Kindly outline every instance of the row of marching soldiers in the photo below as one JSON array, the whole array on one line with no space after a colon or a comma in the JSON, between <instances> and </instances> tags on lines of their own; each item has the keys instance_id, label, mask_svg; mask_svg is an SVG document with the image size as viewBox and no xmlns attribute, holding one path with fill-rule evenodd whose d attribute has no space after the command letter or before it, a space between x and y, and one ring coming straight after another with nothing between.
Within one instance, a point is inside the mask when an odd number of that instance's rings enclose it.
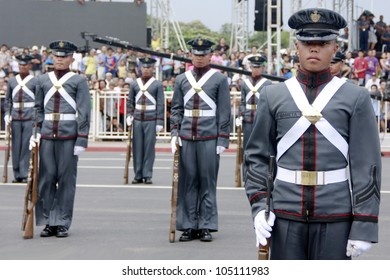
<instances>
[{"instance_id":1,"label":"row of marching soldiers","mask_svg":"<svg viewBox=\"0 0 390 280\"><path fill-rule=\"evenodd\" d=\"M271 237L271 259L349 259L369 250L372 243L378 243L378 217L380 196L381 164L379 140L375 118L368 91L330 74L330 63L338 48L336 40L339 30L347 25L342 15L326 9L306 9L293 14L288 21L289 27L296 29L297 47L300 64L297 76L275 85L262 77L265 60L258 56L251 58L252 76L242 86L240 114L235 123L244 127L244 170L245 188L251 207L258 246L265 246ZM9 124L12 115L13 134L26 133L24 137L13 135L14 141L30 141L30 146L40 145L39 196L36 212L38 225L46 225L40 236L66 237L72 220L78 155L87 147L90 104L86 80L68 71L74 46L71 42L58 41L51 44L55 57L55 71L40 77L36 80L23 71L11 82L7 100L13 103L11 114L6 117ZM170 117L172 153L180 149L176 229L182 232L179 241L212 241L212 233L218 231L218 216L216 198L216 188L220 156L228 146L230 129L230 95L226 77L209 66L213 41L197 38L190 41L193 69L176 77ZM133 127L134 183L152 183L152 171L155 154L154 149L156 133L163 128L163 92L161 83L153 78L153 58L145 58L142 62L142 77L130 86L127 124ZM33 121L39 133L30 137L32 121L27 109L36 106L39 116ZM15 161L15 180L25 180L27 169ZM273 156L276 160L276 170L269 169ZM24 118L30 121L25 125L20 122ZM270 189L269 173L274 187Z\"/></svg>"}]
</instances>

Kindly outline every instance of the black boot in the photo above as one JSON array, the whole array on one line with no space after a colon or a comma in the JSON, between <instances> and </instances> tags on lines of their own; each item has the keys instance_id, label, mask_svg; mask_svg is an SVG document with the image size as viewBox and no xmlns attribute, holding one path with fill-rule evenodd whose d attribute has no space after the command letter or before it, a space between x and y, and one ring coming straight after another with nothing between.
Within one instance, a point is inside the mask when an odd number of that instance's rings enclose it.
<instances>
[{"instance_id":1,"label":"black boot","mask_svg":"<svg viewBox=\"0 0 390 280\"><path fill-rule=\"evenodd\" d=\"M200 235L200 240L204 242L211 242L212 240L212 236L209 231L208 229L202 229Z\"/></svg>"},{"instance_id":2,"label":"black boot","mask_svg":"<svg viewBox=\"0 0 390 280\"><path fill-rule=\"evenodd\" d=\"M56 226L52 226L46 225L45 227L40 234L40 237L50 237L56 235L57 231L57 227Z\"/></svg>"},{"instance_id":3,"label":"black boot","mask_svg":"<svg viewBox=\"0 0 390 280\"><path fill-rule=\"evenodd\" d=\"M58 226L57 229L56 237L61 238L68 237L68 229L64 226Z\"/></svg>"}]
</instances>

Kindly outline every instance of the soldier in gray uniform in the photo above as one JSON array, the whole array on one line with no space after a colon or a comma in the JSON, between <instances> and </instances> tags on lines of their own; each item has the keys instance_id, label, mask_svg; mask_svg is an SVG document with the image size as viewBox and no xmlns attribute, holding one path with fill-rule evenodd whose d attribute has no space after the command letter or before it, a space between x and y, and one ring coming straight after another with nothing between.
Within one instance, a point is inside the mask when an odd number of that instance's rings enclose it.
<instances>
[{"instance_id":1,"label":"soldier in gray uniform","mask_svg":"<svg viewBox=\"0 0 390 280\"><path fill-rule=\"evenodd\" d=\"M54 41L48 46L53 50L54 60L54 70L39 77L35 105L38 115L36 121L38 135L30 137L30 148L34 147L38 142L40 159L39 164L39 178L38 182L39 196L36 208L36 225L46 225L40 236L45 237L53 236L66 238L72 221L76 184L78 156L87 148L90 120L90 97L88 85L85 78L70 71L69 67L72 62L72 53L78 49L73 43L66 41Z\"/></svg>"},{"instance_id":2,"label":"soldier in gray uniform","mask_svg":"<svg viewBox=\"0 0 390 280\"><path fill-rule=\"evenodd\" d=\"M37 81L29 72L32 66L31 62L32 56L23 54L16 56L19 66L19 74L9 79L5 102L5 107L7 110L4 119L6 124L11 125L12 137L12 158L14 177L13 183L26 183L28 175L30 153L29 148L29 140L32 133L32 127L33 109L35 102L35 96Z\"/></svg>"},{"instance_id":3,"label":"soldier in gray uniform","mask_svg":"<svg viewBox=\"0 0 390 280\"><path fill-rule=\"evenodd\" d=\"M231 109L230 104L230 94L227 79L224 75L214 69L210 69L211 47L214 43L206 39L197 38L187 42L191 46L193 70L185 72L176 78L171 106L171 116L170 120L172 137L171 141L173 154L176 149L175 143L177 139L182 145L180 155L178 201L177 199L177 215L176 226L177 230L185 232L180 237L179 241L189 241L199 237L201 241L213 241L210 232L218 231L218 218L216 198L216 188L220 154L228 147L229 140Z\"/></svg>"},{"instance_id":4,"label":"soldier in gray uniform","mask_svg":"<svg viewBox=\"0 0 390 280\"><path fill-rule=\"evenodd\" d=\"M347 81L353 83L353 81L348 79L348 78L342 76L342 72L344 65L345 56L342 52L338 51L331 60L330 67L331 74Z\"/></svg>"},{"instance_id":5,"label":"soldier in gray uniform","mask_svg":"<svg viewBox=\"0 0 390 280\"><path fill-rule=\"evenodd\" d=\"M249 58L251 71L252 71L251 77L247 79L242 81L240 85L241 91L241 100L239 110L239 115L236 119L236 126L240 126L243 125L243 152L245 151L245 147L253 128L253 123L259 98L259 94L262 88L265 86L272 84L272 82L262 76L263 71L266 64L266 60L264 57L256 55Z\"/></svg>"},{"instance_id":6,"label":"soldier in gray uniform","mask_svg":"<svg viewBox=\"0 0 390 280\"><path fill-rule=\"evenodd\" d=\"M347 259L358 256L370 249L372 243L378 242L378 218L380 198L381 162L379 140L375 118L368 91L331 75L329 67L332 58L338 50L336 40L339 30L347 25L343 17L334 11L323 9L306 9L293 14L288 21L290 27L297 30L296 36L297 40L296 46L301 66L296 76L276 85L267 86L261 91L253 130L246 147L245 162L247 169L245 188L252 210L257 243L263 245L267 243L266 238L271 237L271 259ZM268 220L265 216L267 192L266 181L271 155L276 155L277 170L272 193L271 211Z\"/></svg>"},{"instance_id":7,"label":"soldier in gray uniform","mask_svg":"<svg viewBox=\"0 0 390 280\"><path fill-rule=\"evenodd\" d=\"M156 133L160 132L163 128L164 116L164 99L163 84L153 77L154 66L156 61L153 57L140 58L142 76L135 81L131 83L127 104L128 115L127 120L127 126L133 125L133 162L135 177L131 184L136 184L144 182L146 184L152 184L153 167L155 156Z\"/></svg>"}]
</instances>

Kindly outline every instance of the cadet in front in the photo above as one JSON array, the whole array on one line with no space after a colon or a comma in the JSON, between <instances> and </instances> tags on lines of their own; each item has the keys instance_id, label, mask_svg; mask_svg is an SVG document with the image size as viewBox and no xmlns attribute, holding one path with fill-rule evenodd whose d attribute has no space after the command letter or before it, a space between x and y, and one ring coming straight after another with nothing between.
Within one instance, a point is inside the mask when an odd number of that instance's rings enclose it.
<instances>
[{"instance_id":1,"label":"cadet in front","mask_svg":"<svg viewBox=\"0 0 390 280\"><path fill-rule=\"evenodd\" d=\"M49 44L54 56L54 70L39 77L35 105L37 112L37 117L35 121L37 126L37 136L31 136L30 143L31 148L39 143L39 178L38 183L39 195L36 207L36 225L46 225L40 235L42 237L67 237L72 222L76 185L78 156L87 148L90 120L90 106L91 102L88 85L85 78L70 71L69 66L71 65L73 52L77 50L77 46L68 41L55 41Z\"/></svg>"},{"instance_id":2,"label":"cadet in front","mask_svg":"<svg viewBox=\"0 0 390 280\"><path fill-rule=\"evenodd\" d=\"M212 241L212 236L210 232L218 231L218 219L216 195L216 189L220 155L228 147L229 141L231 109L230 104L230 94L227 79L222 73L210 68L211 48L214 43L206 39L197 38L188 42L191 47L192 62L194 69L177 76L174 88L174 94L172 99L170 124L172 137L171 141L173 154L176 149L176 139L182 145L180 155L176 229L184 232L178 241L190 241L197 237L202 241Z\"/></svg>"},{"instance_id":3,"label":"cadet in front","mask_svg":"<svg viewBox=\"0 0 390 280\"><path fill-rule=\"evenodd\" d=\"M266 245L266 238L271 237L271 259L351 259L369 250L372 244L378 242L378 219L380 199L381 163L379 140L375 117L367 90L332 75L329 68L331 60L338 50L336 40L339 30L347 25L343 17L334 11L323 9L307 9L299 11L291 16L288 23L291 28L296 29L296 46L300 62L300 67L297 76L279 84L266 87L261 91L253 130L246 147L245 162L247 169L245 188L251 205L257 241L258 244ZM277 165L269 220L265 219L265 207L267 194L266 181L270 155L276 155Z\"/></svg>"},{"instance_id":4,"label":"cadet in front","mask_svg":"<svg viewBox=\"0 0 390 280\"><path fill-rule=\"evenodd\" d=\"M19 66L19 74L9 79L5 102L5 107L7 110L4 118L6 125L11 125L12 137L12 159L14 178L13 183L26 183L27 181L30 155L31 153L29 149L29 139L32 134L33 112L33 108L35 104L35 98L37 82L36 78L30 74L32 56L24 54L16 56Z\"/></svg>"}]
</instances>

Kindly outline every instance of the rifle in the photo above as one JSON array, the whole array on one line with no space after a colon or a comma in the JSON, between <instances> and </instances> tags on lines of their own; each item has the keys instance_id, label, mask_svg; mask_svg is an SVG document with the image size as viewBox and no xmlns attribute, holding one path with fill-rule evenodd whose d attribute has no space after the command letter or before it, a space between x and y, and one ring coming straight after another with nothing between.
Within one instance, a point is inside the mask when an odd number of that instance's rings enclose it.
<instances>
[{"instance_id":1,"label":"rifle","mask_svg":"<svg viewBox=\"0 0 390 280\"><path fill-rule=\"evenodd\" d=\"M171 215L170 224L169 239L170 243L174 243L175 241L176 218L176 208L178 192L179 172L179 163L180 153L179 136L177 136L176 143L175 142L176 148L176 150L174 154L173 169L172 187L171 202Z\"/></svg>"},{"instance_id":2,"label":"rifle","mask_svg":"<svg viewBox=\"0 0 390 280\"><path fill-rule=\"evenodd\" d=\"M132 146L132 142L131 144L132 138L132 125L130 125L128 131L128 135L127 148L125 164L124 177L124 184L128 184L129 167L130 159L131 161Z\"/></svg>"},{"instance_id":3,"label":"rifle","mask_svg":"<svg viewBox=\"0 0 390 280\"><path fill-rule=\"evenodd\" d=\"M144 48L130 44L129 42L123 41L117 38L107 36L105 37L100 37L95 34L90 34L94 42L96 42L112 46L120 47L124 49L133 50L137 52L145 53L151 55L159 57L167 58L188 63L192 63L192 60L189 58L177 55L173 53L169 54L167 53L163 53ZM208 65L212 68L217 69L224 71L242 74L244 75L251 76L251 71L230 67L225 66L211 63ZM262 76L268 79L281 82L286 80L286 78L263 73Z\"/></svg>"},{"instance_id":4,"label":"rifle","mask_svg":"<svg viewBox=\"0 0 390 280\"><path fill-rule=\"evenodd\" d=\"M6 147L5 152L4 166L3 175L3 183L7 183L8 179L8 165L10 157L11 149L11 124L6 124L6 130L5 143ZM11 114L10 109L11 106L9 106L9 108L8 113Z\"/></svg>"},{"instance_id":5,"label":"rifle","mask_svg":"<svg viewBox=\"0 0 390 280\"><path fill-rule=\"evenodd\" d=\"M235 179L236 187L242 187L241 168L242 163L243 159L242 160L243 155L242 142L241 136L242 132L242 126L238 126L237 129L237 145L236 160L235 175Z\"/></svg>"},{"instance_id":6,"label":"rifle","mask_svg":"<svg viewBox=\"0 0 390 280\"><path fill-rule=\"evenodd\" d=\"M267 178L267 197L266 201L265 218L268 221L270 213L270 208L271 198L272 194L271 193L273 189L273 178L274 168L275 156L271 155L269 159L269 168ZM270 240L271 242L270 238L267 238L267 243L264 247L260 244L259 243L258 255L258 259L261 260L269 260Z\"/></svg>"},{"instance_id":7,"label":"rifle","mask_svg":"<svg viewBox=\"0 0 390 280\"><path fill-rule=\"evenodd\" d=\"M25 196L23 215L22 223L23 239L29 239L33 238L34 232L34 209L38 199L38 161L39 147L38 142L35 147L34 146L31 153L28 178ZM37 136L37 126L35 122L33 135L36 139ZM34 120L38 119L37 118L37 111L34 107Z\"/></svg>"}]
</instances>

